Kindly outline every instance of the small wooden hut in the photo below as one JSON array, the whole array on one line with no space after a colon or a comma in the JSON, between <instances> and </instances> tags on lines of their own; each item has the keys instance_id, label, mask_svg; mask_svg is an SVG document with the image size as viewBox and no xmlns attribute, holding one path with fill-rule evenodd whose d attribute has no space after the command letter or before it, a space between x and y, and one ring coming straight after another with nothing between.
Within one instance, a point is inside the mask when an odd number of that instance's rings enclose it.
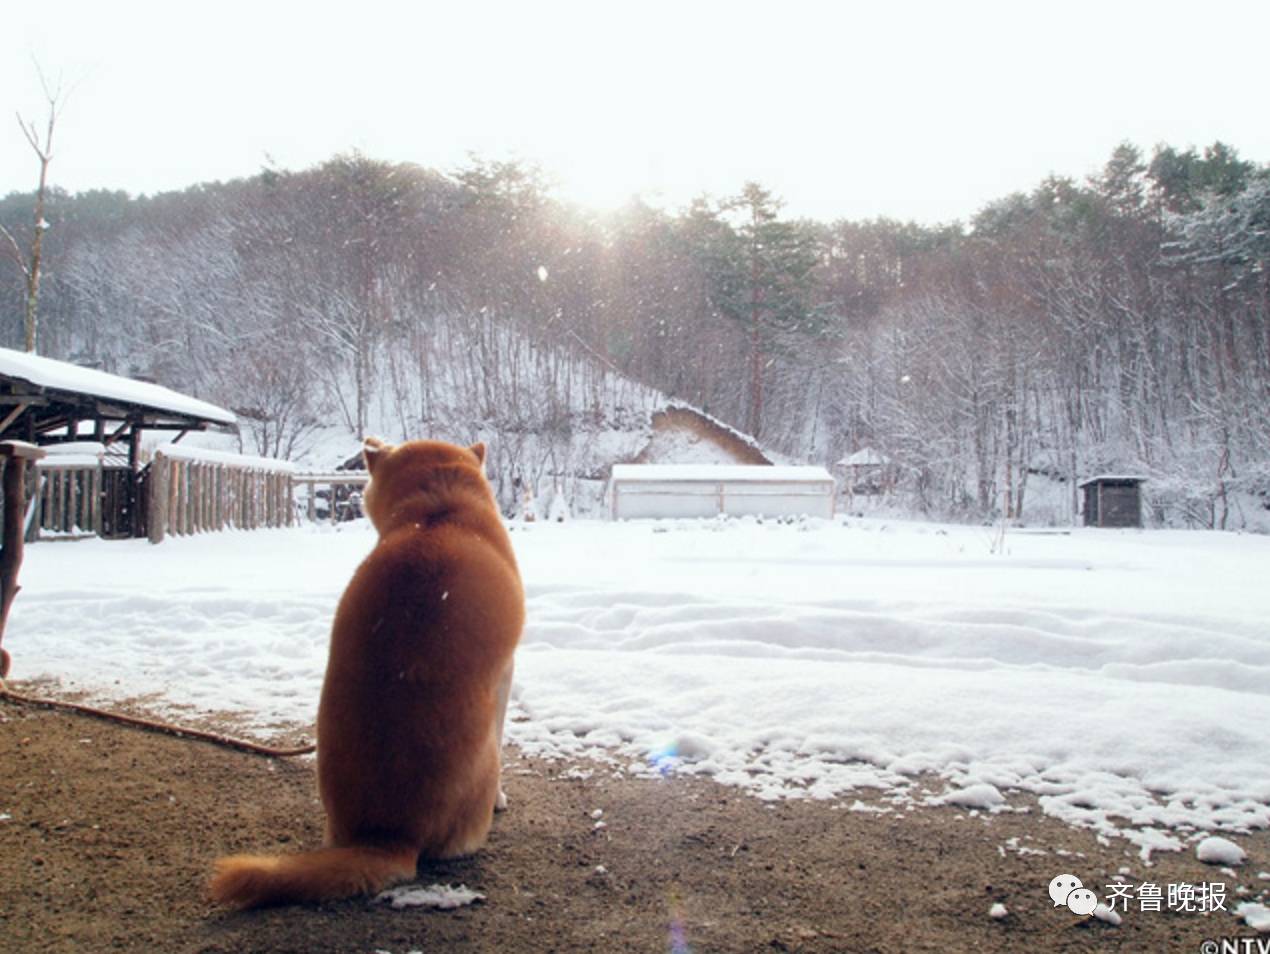
<instances>
[{"instance_id":1,"label":"small wooden hut","mask_svg":"<svg viewBox=\"0 0 1270 954\"><path fill-rule=\"evenodd\" d=\"M220 427L236 429L237 419L232 412L161 386L23 352L0 348L0 439L14 439L42 446L90 441L105 455L126 448L126 465L106 476L102 492L110 501L107 511L113 516L99 529L111 536L133 536L145 533L141 493L140 443L143 430L180 432ZM63 480L65 500L78 495L83 489Z\"/></svg>"},{"instance_id":2,"label":"small wooden hut","mask_svg":"<svg viewBox=\"0 0 1270 954\"><path fill-rule=\"evenodd\" d=\"M1099 475L1083 481L1078 485L1084 492L1084 525L1095 527L1142 527L1141 485L1146 478L1138 476L1110 475Z\"/></svg>"},{"instance_id":3,"label":"small wooden hut","mask_svg":"<svg viewBox=\"0 0 1270 954\"><path fill-rule=\"evenodd\" d=\"M888 472L890 465L888 459L871 447L865 447L845 457L836 463L835 468L843 475L843 484L849 494L879 494L889 485Z\"/></svg>"}]
</instances>

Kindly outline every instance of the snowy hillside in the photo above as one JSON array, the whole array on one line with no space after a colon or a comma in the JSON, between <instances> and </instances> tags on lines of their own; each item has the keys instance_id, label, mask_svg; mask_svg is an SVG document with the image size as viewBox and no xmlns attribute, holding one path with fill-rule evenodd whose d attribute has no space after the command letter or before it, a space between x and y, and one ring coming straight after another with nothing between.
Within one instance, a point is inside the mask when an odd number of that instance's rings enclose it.
<instances>
[{"instance_id":1,"label":"snowy hillside","mask_svg":"<svg viewBox=\"0 0 1270 954\"><path fill-rule=\"evenodd\" d=\"M625 773L694 772L769 798L855 799L878 787L888 812L934 797L973 809L1001 811L1013 791L1033 793L1047 814L1133 839L1145 851L1180 847L1197 832L1270 826L1270 593L1264 585L1270 540L1259 536L1174 531L1030 533L853 519L819 523L723 522L513 524L513 538L527 584L530 615L518 661L511 739L531 754L598 757ZM374 541L365 524L175 539L155 548L143 541L32 546L6 638L18 680L50 676L104 698L152 696L173 706L240 712L261 732L314 719L331 613L348 575ZM919 792L921 778L938 778L935 794Z\"/></svg>"}]
</instances>

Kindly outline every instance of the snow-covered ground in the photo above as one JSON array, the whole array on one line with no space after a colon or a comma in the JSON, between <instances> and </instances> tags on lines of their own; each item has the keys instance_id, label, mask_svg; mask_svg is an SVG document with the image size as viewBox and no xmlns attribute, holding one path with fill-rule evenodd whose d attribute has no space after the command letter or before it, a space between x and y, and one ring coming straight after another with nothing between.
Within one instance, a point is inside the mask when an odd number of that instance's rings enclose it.
<instances>
[{"instance_id":1,"label":"snow-covered ground","mask_svg":"<svg viewBox=\"0 0 1270 954\"><path fill-rule=\"evenodd\" d=\"M854 519L790 524L751 521L518 524L512 530L529 596L529 620L519 657L511 740L535 755L602 755L612 772L701 772L765 797L866 798L865 786L883 789L870 807L899 812L914 801L935 799L973 809L1001 810L1010 791L1034 792L1049 815L1129 836L1147 852L1197 840L1204 833L1270 825L1270 537L1181 531L1013 531ZM42 543L30 547L4 645L14 654L14 679L51 676L105 698L152 694L173 704L245 713L259 730L314 719L330 615L349 573L374 543L371 529L358 525L210 535L169 541ZM936 796L919 794L922 772L943 780Z\"/></svg>"}]
</instances>

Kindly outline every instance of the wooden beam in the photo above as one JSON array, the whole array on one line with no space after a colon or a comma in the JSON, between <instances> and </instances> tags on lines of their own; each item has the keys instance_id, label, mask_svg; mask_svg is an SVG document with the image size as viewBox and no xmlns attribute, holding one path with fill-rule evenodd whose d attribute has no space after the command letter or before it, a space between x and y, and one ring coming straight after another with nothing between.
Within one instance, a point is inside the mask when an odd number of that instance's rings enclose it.
<instances>
[{"instance_id":1,"label":"wooden beam","mask_svg":"<svg viewBox=\"0 0 1270 954\"><path fill-rule=\"evenodd\" d=\"M123 421L117 429L110 434L106 436L102 442L105 447L109 447L119 438L124 435L131 425L130 421Z\"/></svg>"},{"instance_id":2,"label":"wooden beam","mask_svg":"<svg viewBox=\"0 0 1270 954\"><path fill-rule=\"evenodd\" d=\"M3 536L0 540L0 642L3 635L11 605L20 588L18 578L24 554L25 478L27 462L42 459L46 453L34 445L13 441L0 442L0 457L4 463L3 486ZM10 666L10 656L0 647L0 678L7 676Z\"/></svg>"},{"instance_id":3,"label":"wooden beam","mask_svg":"<svg viewBox=\"0 0 1270 954\"><path fill-rule=\"evenodd\" d=\"M30 407L30 403L22 403L15 406L13 410L0 423L0 433L2 433L25 411Z\"/></svg>"}]
</instances>

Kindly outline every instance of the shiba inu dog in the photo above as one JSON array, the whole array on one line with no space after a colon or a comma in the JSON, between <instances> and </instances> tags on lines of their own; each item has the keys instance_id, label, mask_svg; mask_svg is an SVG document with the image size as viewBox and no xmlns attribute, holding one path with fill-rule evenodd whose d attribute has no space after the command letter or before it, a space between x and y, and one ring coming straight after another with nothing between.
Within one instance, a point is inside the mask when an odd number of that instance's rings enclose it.
<instances>
[{"instance_id":1,"label":"shiba inu dog","mask_svg":"<svg viewBox=\"0 0 1270 954\"><path fill-rule=\"evenodd\" d=\"M485 842L495 809L506 806L500 787L501 739L516 647L524 620L524 594L512 547L483 470L485 445L464 448L440 442L412 441L394 447L370 437L362 450L371 476L362 504L380 538L345 590L335 616L317 723L318 788L327 817L325 847L305 853L281 856L233 856L218 860L210 887L212 899L231 906L248 907L332 899L373 892L414 875L419 857L441 859L470 854Z\"/></svg>"}]
</instances>

